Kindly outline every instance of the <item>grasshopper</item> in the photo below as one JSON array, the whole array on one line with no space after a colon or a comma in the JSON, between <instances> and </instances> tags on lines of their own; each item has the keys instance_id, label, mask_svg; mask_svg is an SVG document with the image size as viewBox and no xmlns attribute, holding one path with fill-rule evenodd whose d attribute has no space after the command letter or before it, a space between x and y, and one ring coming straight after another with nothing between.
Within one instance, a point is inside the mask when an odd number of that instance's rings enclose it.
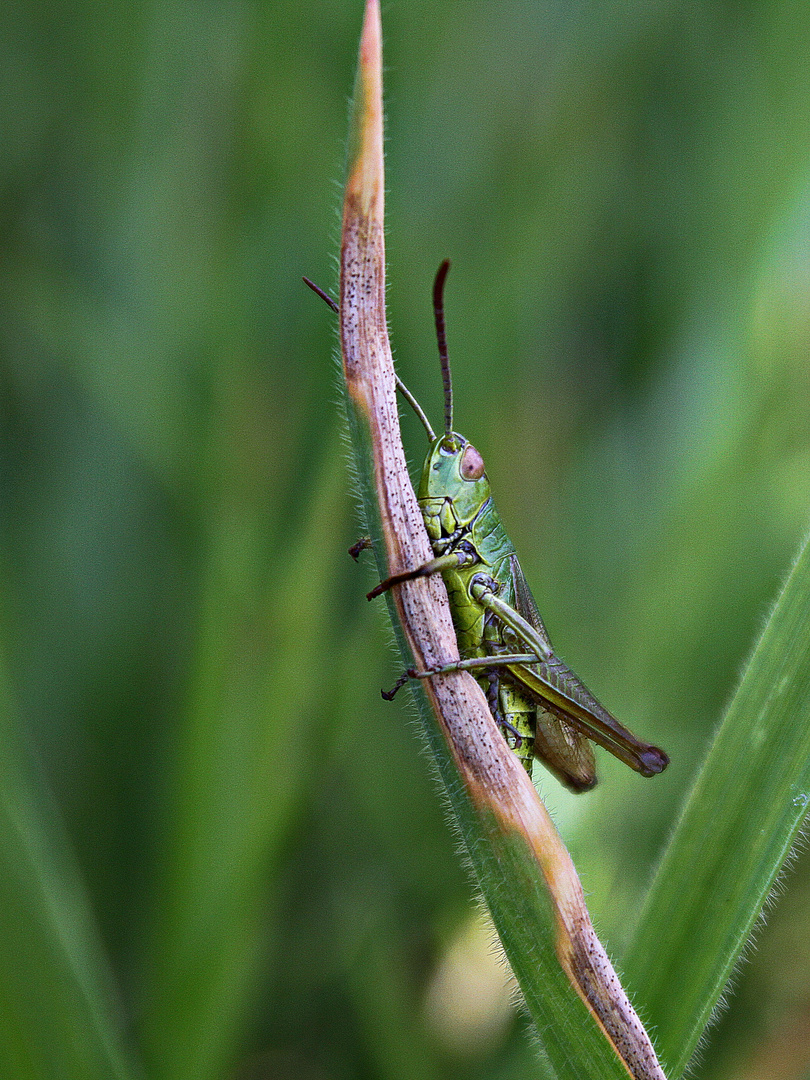
<instances>
[{"instance_id":1,"label":"grasshopper","mask_svg":"<svg viewBox=\"0 0 810 1080\"><path fill-rule=\"evenodd\" d=\"M530 776L535 756L573 792L591 790L597 779L591 739L645 777L655 775L670 763L665 752L634 737L596 699L581 681L555 654L517 556L494 505L482 456L469 441L453 430L453 395L444 321L443 294L449 263L446 259L440 267L433 286L433 303L444 390L444 432L437 437L420 406L398 378L396 384L425 427L431 445L422 470L417 497L435 558L420 567L390 576L367 594L370 601L401 582L441 573L447 588L461 661L421 672L410 668L384 696L389 701L405 682L457 670L471 670L484 691L494 720ZM336 312L338 306L316 286L304 279Z\"/></svg>"}]
</instances>

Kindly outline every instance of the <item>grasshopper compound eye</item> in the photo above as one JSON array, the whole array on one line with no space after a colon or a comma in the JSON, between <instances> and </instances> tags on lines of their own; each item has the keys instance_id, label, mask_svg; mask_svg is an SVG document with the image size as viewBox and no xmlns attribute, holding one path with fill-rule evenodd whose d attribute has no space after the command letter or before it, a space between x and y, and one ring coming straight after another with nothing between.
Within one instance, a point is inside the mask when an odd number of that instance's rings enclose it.
<instances>
[{"instance_id":1,"label":"grasshopper compound eye","mask_svg":"<svg viewBox=\"0 0 810 1080\"><path fill-rule=\"evenodd\" d=\"M472 444L468 444L464 452L460 465L460 471L461 475L465 480L474 481L480 479L484 474L485 469L482 456Z\"/></svg>"}]
</instances>

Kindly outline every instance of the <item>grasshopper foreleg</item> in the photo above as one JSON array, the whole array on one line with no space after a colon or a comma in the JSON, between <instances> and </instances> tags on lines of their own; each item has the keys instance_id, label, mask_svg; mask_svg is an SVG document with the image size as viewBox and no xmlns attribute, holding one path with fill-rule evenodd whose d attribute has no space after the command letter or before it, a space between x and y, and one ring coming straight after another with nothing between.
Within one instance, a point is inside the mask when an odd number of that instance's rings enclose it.
<instances>
[{"instance_id":1,"label":"grasshopper foreleg","mask_svg":"<svg viewBox=\"0 0 810 1080\"><path fill-rule=\"evenodd\" d=\"M475 555L464 549L431 560L419 567L393 575L381 582L367 594L367 599L371 600L389 590L392 586L421 577L431 576L447 569L468 565L475 561Z\"/></svg>"}]
</instances>

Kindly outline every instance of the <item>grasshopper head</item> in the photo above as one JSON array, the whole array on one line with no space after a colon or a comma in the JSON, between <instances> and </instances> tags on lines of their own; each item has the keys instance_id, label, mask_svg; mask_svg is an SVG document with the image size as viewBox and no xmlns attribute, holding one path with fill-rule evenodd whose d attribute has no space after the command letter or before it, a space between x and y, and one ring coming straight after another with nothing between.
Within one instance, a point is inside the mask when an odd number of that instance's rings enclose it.
<instances>
[{"instance_id":1,"label":"grasshopper head","mask_svg":"<svg viewBox=\"0 0 810 1080\"><path fill-rule=\"evenodd\" d=\"M418 498L431 539L438 539L443 535L450 535L460 526L469 524L490 496L491 492L482 457L471 443L456 433L439 437L433 442L424 465L418 492Z\"/></svg>"},{"instance_id":2,"label":"grasshopper head","mask_svg":"<svg viewBox=\"0 0 810 1080\"><path fill-rule=\"evenodd\" d=\"M436 438L421 409L412 401L428 432L430 447L423 469L418 492L418 500L429 536L437 553L443 551L447 545L441 541L457 538L459 529L470 524L490 497L490 486L485 472L483 459L474 446L453 430L453 402L451 374L447 351L443 305L444 284L450 263L446 259L439 268L433 287L434 312L445 399L445 433Z\"/></svg>"}]
</instances>

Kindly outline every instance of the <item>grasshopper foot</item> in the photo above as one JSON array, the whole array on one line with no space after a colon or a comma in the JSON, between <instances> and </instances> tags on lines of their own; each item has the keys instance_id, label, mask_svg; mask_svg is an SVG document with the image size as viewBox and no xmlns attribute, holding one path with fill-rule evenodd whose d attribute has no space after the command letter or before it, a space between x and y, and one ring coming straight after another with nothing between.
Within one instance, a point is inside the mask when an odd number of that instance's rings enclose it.
<instances>
[{"instance_id":1,"label":"grasshopper foot","mask_svg":"<svg viewBox=\"0 0 810 1080\"><path fill-rule=\"evenodd\" d=\"M400 689L410 680L418 677L417 672L411 668L406 671L397 681L393 688L389 691L381 690L381 695L384 700L388 701L392 701Z\"/></svg>"}]
</instances>

